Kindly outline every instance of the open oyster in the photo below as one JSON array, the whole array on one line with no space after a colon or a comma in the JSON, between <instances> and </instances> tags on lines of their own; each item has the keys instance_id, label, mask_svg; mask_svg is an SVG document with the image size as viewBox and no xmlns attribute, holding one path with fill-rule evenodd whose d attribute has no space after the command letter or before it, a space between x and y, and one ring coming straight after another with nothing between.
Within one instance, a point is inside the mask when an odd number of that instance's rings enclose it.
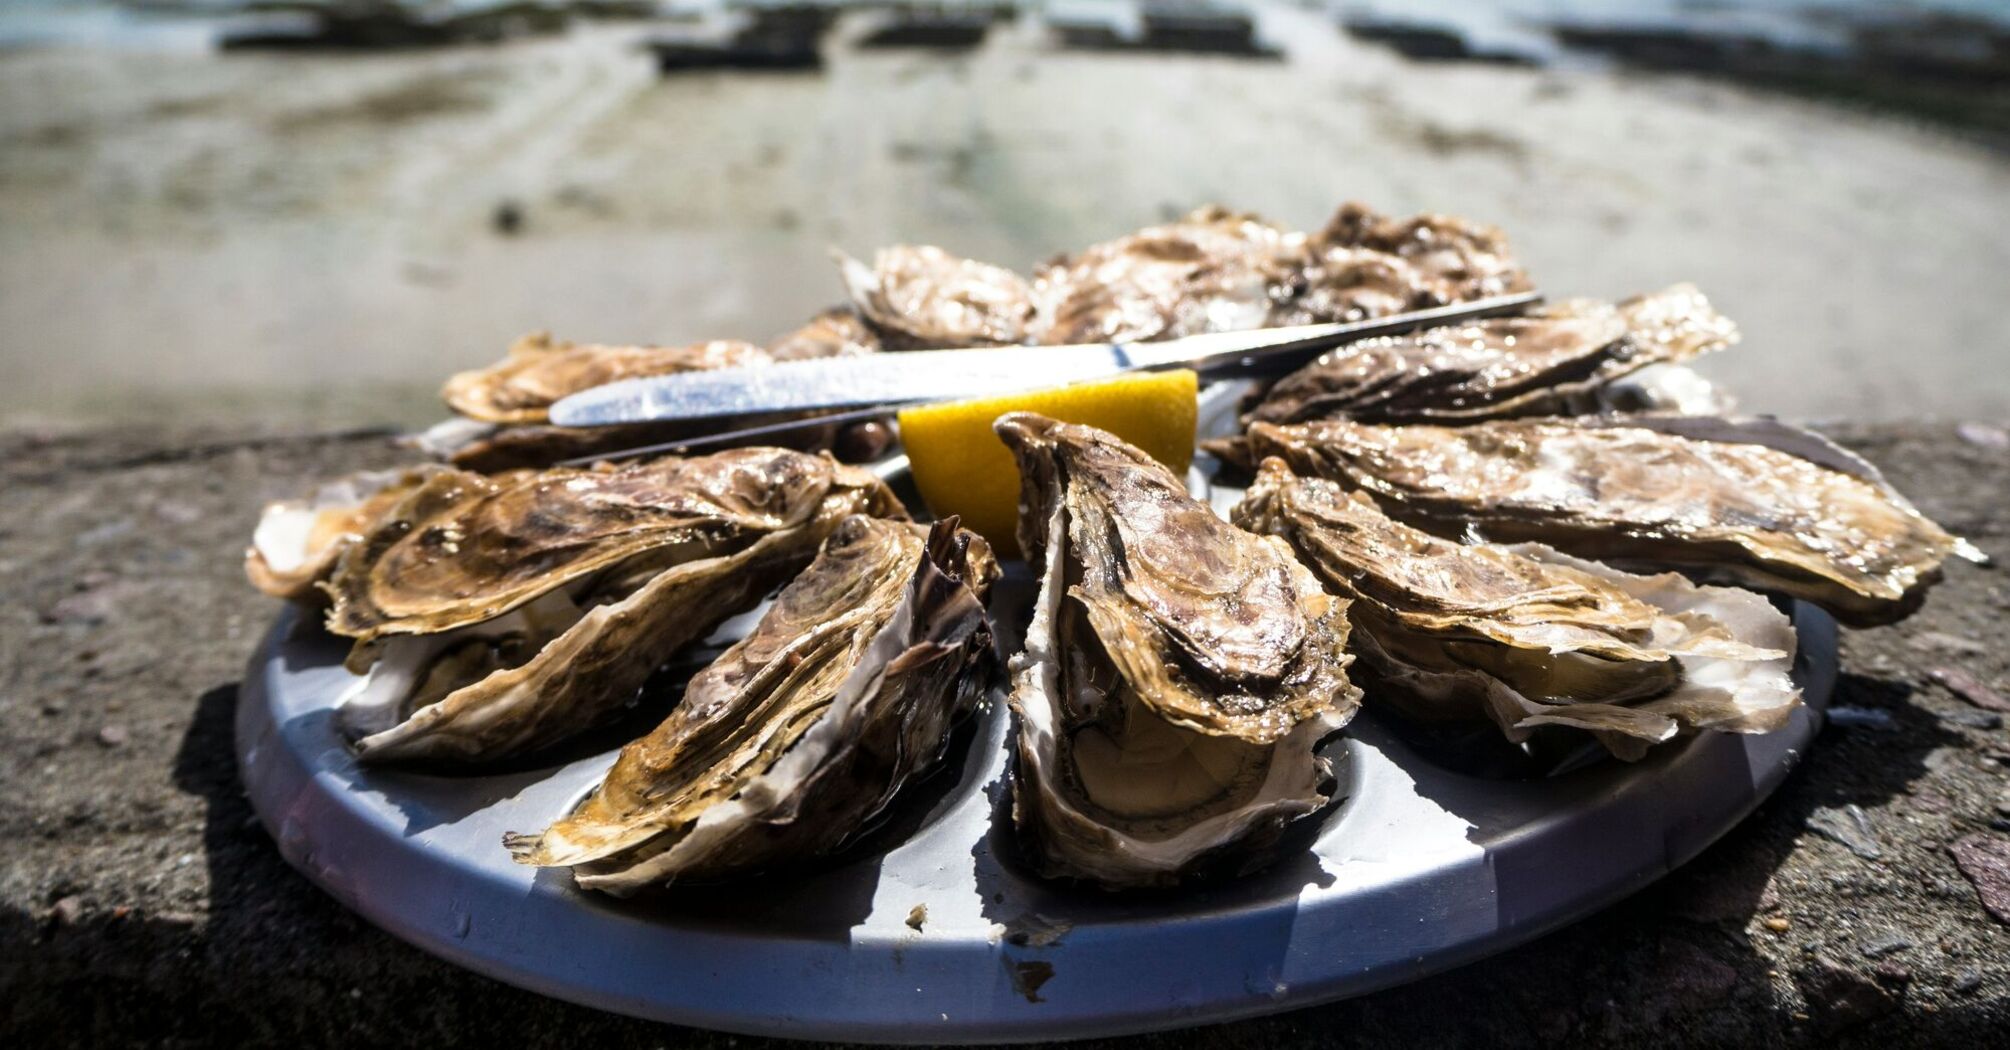
<instances>
[{"instance_id":1,"label":"open oyster","mask_svg":"<svg viewBox=\"0 0 2010 1050\"><path fill-rule=\"evenodd\" d=\"M1500 420L1456 428L1418 425L1391 427L1330 420L1284 426L1256 423L1246 434L1251 457L1281 456L1296 473L1331 478L1373 493L1391 514L1447 532L1476 526L1493 541L1540 541L1572 554L1621 564L1681 569L1701 577L1804 598L1859 626L1894 622L1917 608L1949 554L1981 555L1921 515L1866 462L1812 433L1772 423L1677 417Z\"/></svg>"},{"instance_id":2,"label":"open oyster","mask_svg":"<svg viewBox=\"0 0 2010 1050\"><path fill-rule=\"evenodd\" d=\"M949 520L927 527L853 516L839 526L815 561L782 591L754 631L692 679L682 702L655 731L625 747L599 788L573 812L539 835L510 835L504 843L522 864L571 867L580 886L624 896L652 884L715 878L831 853L868 826L900 788L941 760L954 722L968 712L996 674L983 598L999 570L982 540Z\"/></svg>"},{"instance_id":3,"label":"open oyster","mask_svg":"<svg viewBox=\"0 0 2010 1050\"><path fill-rule=\"evenodd\" d=\"M1333 350L1275 384L1245 419L1289 424L1312 419L1342 417L1368 422L1461 421L1514 416L1572 413L1596 409L1595 392L1613 381L1653 364L1678 363L1732 344L1737 330L1692 286L1686 284L1613 304L1582 299L1561 303L1522 317L1499 318L1352 343Z\"/></svg>"},{"instance_id":4,"label":"open oyster","mask_svg":"<svg viewBox=\"0 0 2010 1050\"><path fill-rule=\"evenodd\" d=\"M1788 676L1796 635L1785 617L1758 595L1739 589L1697 586L1679 575L1633 576L1532 544L1510 548L1445 540L1391 520L1362 492L1349 493L1331 481L1297 478L1280 459L1269 459L1231 517L1245 529L1282 537L1334 592L1350 598L1356 648L1372 677L1372 702L1392 704L1425 723L1490 718L1515 742L1538 726L1561 725L1591 730L1616 756L1632 760L1683 730L1765 732L1781 727L1800 698Z\"/></svg>"},{"instance_id":5,"label":"open oyster","mask_svg":"<svg viewBox=\"0 0 2010 1050\"><path fill-rule=\"evenodd\" d=\"M1018 720L1013 812L1028 852L1043 874L1084 878L1109 887L1168 884L1199 870L1251 871L1270 861L1283 828L1332 798L1328 765L1313 749L1352 717L1361 695L1347 680L1347 602L1327 594L1282 541L1237 530L1193 497L1169 470L1105 432L1021 412L1001 418L995 429L1018 458L1022 480L1019 542L1041 574L1041 588L1022 654L1013 659L1011 704Z\"/></svg>"},{"instance_id":6,"label":"open oyster","mask_svg":"<svg viewBox=\"0 0 2010 1050\"><path fill-rule=\"evenodd\" d=\"M624 379L766 363L772 359L761 347L727 339L678 347L585 345L553 340L548 333L537 332L516 341L505 359L491 367L454 374L443 386L441 396L459 415L479 421L503 424L546 423L551 404L573 393Z\"/></svg>"},{"instance_id":7,"label":"open oyster","mask_svg":"<svg viewBox=\"0 0 2010 1050\"><path fill-rule=\"evenodd\" d=\"M815 455L759 448L596 471L554 470L501 480L445 470L414 490L345 556L326 587L334 598L329 629L358 640L349 665L364 678L343 698L339 718L365 761L432 760L477 764L532 751L599 723L632 699L650 673L676 651L752 605L806 564L832 528L852 513L904 516L894 496L872 475Z\"/></svg>"},{"instance_id":8,"label":"open oyster","mask_svg":"<svg viewBox=\"0 0 2010 1050\"><path fill-rule=\"evenodd\" d=\"M245 571L252 584L263 593L290 601L317 602L326 596L315 586L329 576L341 555L413 489L423 483L437 468L422 467L413 470L360 472L319 485L305 499L270 502L264 509L245 556Z\"/></svg>"},{"instance_id":9,"label":"open oyster","mask_svg":"<svg viewBox=\"0 0 2010 1050\"><path fill-rule=\"evenodd\" d=\"M1047 264L1035 275L1032 293L1037 313L1031 333L1038 343L1061 344L1167 339L1196 334L1264 327L1271 308L1273 270L1289 234L1255 217L1211 206L1196 210L1178 222L1149 227Z\"/></svg>"},{"instance_id":10,"label":"open oyster","mask_svg":"<svg viewBox=\"0 0 2010 1050\"><path fill-rule=\"evenodd\" d=\"M955 256L934 246L898 246L879 250L871 266L841 254L838 258L841 275L856 309L895 347L904 349L1006 345L1023 343L1031 310L1027 281L1011 270Z\"/></svg>"}]
</instances>

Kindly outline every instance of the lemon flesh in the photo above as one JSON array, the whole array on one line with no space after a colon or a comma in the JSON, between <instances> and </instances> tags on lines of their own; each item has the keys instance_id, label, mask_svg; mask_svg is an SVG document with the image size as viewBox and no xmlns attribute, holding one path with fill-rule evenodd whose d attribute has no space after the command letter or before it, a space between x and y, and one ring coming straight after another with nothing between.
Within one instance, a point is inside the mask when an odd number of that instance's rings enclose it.
<instances>
[{"instance_id":1,"label":"lemon flesh","mask_svg":"<svg viewBox=\"0 0 2010 1050\"><path fill-rule=\"evenodd\" d=\"M1013 411L1031 411L1065 422L1089 425L1111 432L1183 476L1194 455L1197 417L1197 376L1191 369L1128 374L1103 380L986 398L924 405L902 410L897 418L914 479L931 512L940 517L960 515L963 525L983 535L1002 556L1015 556L1018 550L1015 532L1020 481L1014 459L992 430L993 421Z\"/></svg>"}]
</instances>

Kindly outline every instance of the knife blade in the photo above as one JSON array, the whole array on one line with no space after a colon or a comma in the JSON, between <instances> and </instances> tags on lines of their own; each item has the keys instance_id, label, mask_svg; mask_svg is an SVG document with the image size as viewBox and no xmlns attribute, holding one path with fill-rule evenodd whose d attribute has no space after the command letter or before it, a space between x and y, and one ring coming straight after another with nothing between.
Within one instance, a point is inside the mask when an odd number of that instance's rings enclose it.
<instances>
[{"instance_id":1,"label":"knife blade","mask_svg":"<svg viewBox=\"0 0 2010 1050\"><path fill-rule=\"evenodd\" d=\"M1466 302L1363 321L1207 334L1153 343L1115 343L914 351L777 363L622 380L567 396L551 406L550 421L559 426L581 427L668 420L686 420L891 405L1007 393L1097 379L1129 371L1192 367L1204 374L1260 374L1266 365L1281 371L1308 357L1346 342L1523 309L1541 300L1540 293L1530 292Z\"/></svg>"}]
</instances>

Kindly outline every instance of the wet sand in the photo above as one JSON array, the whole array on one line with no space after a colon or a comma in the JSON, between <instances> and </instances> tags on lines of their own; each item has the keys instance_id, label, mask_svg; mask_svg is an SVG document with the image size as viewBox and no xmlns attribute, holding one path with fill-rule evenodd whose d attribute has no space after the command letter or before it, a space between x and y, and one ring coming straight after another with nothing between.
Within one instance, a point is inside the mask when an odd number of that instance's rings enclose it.
<instances>
[{"instance_id":1,"label":"wet sand","mask_svg":"<svg viewBox=\"0 0 2010 1050\"><path fill-rule=\"evenodd\" d=\"M378 56L49 50L0 54L0 385L0 424L56 424L168 418L326 425L424 422L439 414L431 395L445 373L493 360L516 334L542 327L574 339L656 341L777 334L840 294L824 250L923 240L1014 267L1216 200L1309 227L1350 196L1390 211L1444 210L1501 223L1551 295L1619 295L1694 279L1746 328L1746 343L1706 366L1751 408L1810 420L2010 417L2010 337L1998 304L2010 262L2010 156L1887 118L1677 77L1416 64L1349 40L1313 13L1267 10L1266 34L1289 50L1285 62L1058 52L1030 18L965 56L853 51L841 24L822 75L718 73L659 80L631 23L508 45ZM516 236L498 234L491 217L508 200L526 217Z\"/></svg>"}]
</instances>

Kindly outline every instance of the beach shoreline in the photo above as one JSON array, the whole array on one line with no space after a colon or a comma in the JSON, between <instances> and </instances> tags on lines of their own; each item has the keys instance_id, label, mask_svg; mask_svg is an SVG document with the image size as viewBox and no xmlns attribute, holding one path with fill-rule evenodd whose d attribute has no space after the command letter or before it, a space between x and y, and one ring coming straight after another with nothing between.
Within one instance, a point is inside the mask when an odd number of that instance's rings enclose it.
<instances>
[{"instance_id":1,"label":"beach shoreline","mask_svg":"<svg viewBox=\"0 0 2010 1050\"><path fill-rule=\"evenodd\" d=\"M1745 344L1701 365L1750 409L1798 419L2010 419L2010 357L1995 301L2010 263L2010 156L1921 124L1679 75L1413 62L1348 37L1314 11L1265 8L1265 36L1290 42L1284 61L1055 51L1034 19L995 29L981 49L953 55L854 50L841 23L821 74L707 73L660 79L639 45L648 24L581 24L560 35L485 46L361 55L246 54L58 48L0 54L0 367L0 424L61 428L116 421L420 426L439 415L433 392L450 372L487 363L530 329L581 340L655 342L775 336L842 296L825 252L915 240L1018 268L1213 200L1309 228L1348 198L1394 213L1440 210L1502 225L1546 293L1618 297L1691 279L1745 328ZM495 214L506 205L523 217L518 233L498 233Z\"/></svg>"}]
</instances>

